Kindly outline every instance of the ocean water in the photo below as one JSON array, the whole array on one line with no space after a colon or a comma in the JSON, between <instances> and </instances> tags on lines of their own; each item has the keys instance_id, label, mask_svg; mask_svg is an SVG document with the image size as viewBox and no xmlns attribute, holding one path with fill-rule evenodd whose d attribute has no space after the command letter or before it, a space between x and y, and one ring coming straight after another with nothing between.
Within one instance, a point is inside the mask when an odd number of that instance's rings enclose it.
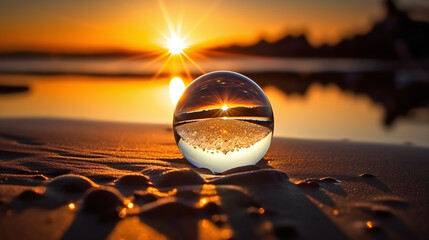
<instances>
[{"instance_id":1,"label":"ocean water","mask_svg":"<svg viewBox=\"0 0 429 240\"><path fill-rule=\"evenodd\" d=\"M315 59L238 58L218 58L196 61L200 68L206 72L217 70L227 70L236 71L248 76L260 85L270 100L274 113L274 137L283 137L376 142L414 145L429 147L429 80L427 72L421 70L400 68L391 63L372 60L339 59L335 60ZM192 75L191 79L178 65L173 72L167 69L155 79L154 74L160 69L162 62L151 63L148 59L131 60L113 59L74 59L16 60L4 59L0 60L0 86L17 85L28 86L29 91L12 94L0 94L0 117L48 117L130 122L171 124L175 105L170 98L169 83L173 77L181 77L187 86L197 76L203 73L191 64L187 65Z\"/></svg>"}]
</instances>

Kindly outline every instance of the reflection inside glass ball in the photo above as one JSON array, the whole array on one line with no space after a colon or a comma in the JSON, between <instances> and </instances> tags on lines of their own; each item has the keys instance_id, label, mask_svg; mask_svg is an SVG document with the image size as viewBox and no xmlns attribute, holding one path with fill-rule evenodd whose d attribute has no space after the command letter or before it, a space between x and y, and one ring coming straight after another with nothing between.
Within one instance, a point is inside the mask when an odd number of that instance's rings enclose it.
<instances>
[{"instance_id":1,"label":"reflection inside glass ball","mask_svg":"<svg viewBox=\"0 0 429 240\"><path fill-rule=\"evenodd\" d=\"M241 74L225 71L218 71L206 74L193 81L186 89L176 105L173 122L173 126L176 142L183 156L195 166L207 168L216 173L222 172L236 167L255 164L265 155L271 143L274 125L272 108L266 96L260 87L254 82Z\"/></svg>"}]
</instances>

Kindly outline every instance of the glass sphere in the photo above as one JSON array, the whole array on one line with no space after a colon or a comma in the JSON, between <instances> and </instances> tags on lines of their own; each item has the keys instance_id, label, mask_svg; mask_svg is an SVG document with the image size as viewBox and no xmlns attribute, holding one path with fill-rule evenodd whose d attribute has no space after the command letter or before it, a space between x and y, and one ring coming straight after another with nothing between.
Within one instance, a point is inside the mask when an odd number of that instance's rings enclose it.
<instances>
[{"instance_id":1,"label":"glass sphere","mask_svg":"<svg viewBox=\"0 0 429 240\"><path fill-rule=\"evenodd\" d=\"M260 87L250 79L243 75L228 71L217 71L202 75L191 83L185 90L178 102L174 113L173 128L176 142L182 154L189 162L198 167L208 168L215 174L236 167L256 164L267 152L271 143L274 124L273 113L270 102Z\"/></svg>"}]
</instances>

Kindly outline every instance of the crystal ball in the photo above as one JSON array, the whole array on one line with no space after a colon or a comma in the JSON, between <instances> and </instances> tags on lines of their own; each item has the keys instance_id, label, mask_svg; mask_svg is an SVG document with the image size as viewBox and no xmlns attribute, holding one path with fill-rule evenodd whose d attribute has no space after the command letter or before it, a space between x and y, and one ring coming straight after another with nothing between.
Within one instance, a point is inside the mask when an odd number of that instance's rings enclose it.
<instances>
[{"instance_id":1,"label":"crystal ball","mask_svg":"<svg viewBox=\"0 0 429 240\"><path fill-rule=\"evenodd\" d=\"M198 167L210 169L213 173L219 173L237 167L256 164L267 152L271 143L273 132L274 123L272 107L263 90L253 81L247 77L238 73L227 71L217 71L202 75L193 81L184 91L176 106L173 121L173 129L176 142L182 154L189 162Z\"/></svg>"}]
</instances>

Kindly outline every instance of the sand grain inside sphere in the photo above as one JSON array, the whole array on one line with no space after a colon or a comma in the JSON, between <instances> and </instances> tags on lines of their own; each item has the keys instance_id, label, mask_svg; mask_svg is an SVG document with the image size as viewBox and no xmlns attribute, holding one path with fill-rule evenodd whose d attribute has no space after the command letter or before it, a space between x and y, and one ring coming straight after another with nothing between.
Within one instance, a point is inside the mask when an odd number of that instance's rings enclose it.
<instances>
[{"instance_id":1,"label":"sand grain inside sphere","mask_svg":"<svg viewBox=\"0 0 429 240\"><path fill-rule=\"evenodd\" d=\"M195 148L199 148L205 151L220 152L225 153L232 152L241 148L248 148L266 137L271 131L269 128L245 121L229 119L217 119L210 119L181 125L176 128L177 132L184 142L188 143Z\"/></svg>"}]
</instances>

